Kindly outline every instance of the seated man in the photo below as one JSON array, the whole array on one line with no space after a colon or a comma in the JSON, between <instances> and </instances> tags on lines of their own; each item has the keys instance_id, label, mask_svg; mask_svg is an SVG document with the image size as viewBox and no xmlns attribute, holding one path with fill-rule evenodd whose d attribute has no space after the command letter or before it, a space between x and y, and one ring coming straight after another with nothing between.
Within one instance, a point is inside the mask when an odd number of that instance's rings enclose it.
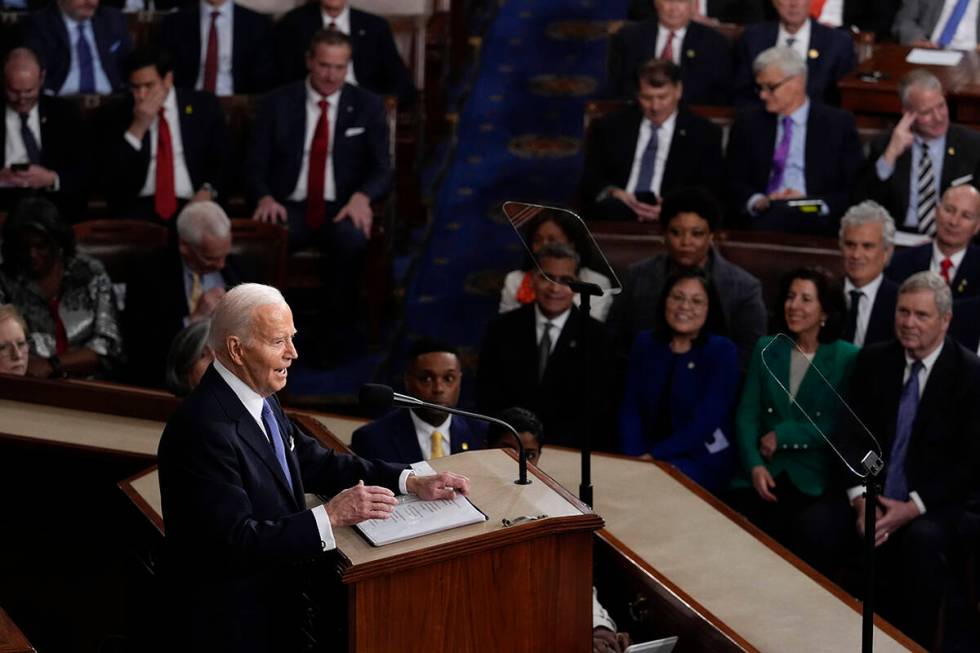
<instances>
[{"instance_id":1,"label":"seated man","mask_svg":"<svg viewBox=\"0 0 980 653\"><path fill-rule=\"evenodd\" d=\"M701 186L717 192L720 188L722 161L720 128L679 105L684 86L680 78L681 69L674 63L662 60L652 60L640 67L637 105L598 120L591 126L581 187L586 218L591 219L612 219L636 221L656 221L660 213L659 198L676 188Z\"/></svg>"},{"instance_id":2,"label":"seated man","mask_svg":"<svg viewBox=\"0 0 980 653\"><path fill-rule=\"evenodd\" d=\"M761 52L753 64L756 82L765 107L749 107L738 115L732 127L728 147L728 175L734 212L750 229L831 235L836 232L837 221L847 206L853 182L862 160L854 117L851 113L809 99L806 92L807 67L794 49L779 47ZM804 198L818 203L802 207L795 204Z\"/></svg>"},{"instance_id":3,"label":"seated man","mask_svg":"<svg viewBox=\"0 0 980 653\"><path fill-rule=\"evenodd\" d=\"M861 178L857 195L878 201L894 216L898 229L931 235L935 233L935 212L938 198L949 186L965 183L980 184L980 134L966 127L950 123L948 108L941 83L933 74L923 69L916 69L907 74L900 83L899 92L904 113L893 131L874 140L870 145L868 161Z\"/></svg>"},{"instance_id":4,"label":"seated man","mask_svg":"<svg viewBox=\"0 0 980 653\"><path fill-rule=\"evenodd\" d=\"M978 24L977 7L975 3L956 0L902 0L901 7L895 17L892 32L896 40L903 44L926 48L952 49L971 51L976 50L978 43Z\"/></svg>"},{"instance_id":5,"label":"seated man","mask_svg":"<svg viewBox=\"0 0 980 653\"><path fill-rule=\"evenodd\" d=\"M166 51L150 48L144 48L133 52L125 63L132 94L105 109L103 132L105 157L103 174L106 191L113 212L120 217L145 219L171 224L181 207L189 201L215 201L219 196L228 168L228 144L225 118L217 99L210 94L173 86L172 58Z\"/></svg>"},{"instance_id":6,"label":"seated man","mask_svg":"<svg viewBox=\"0 0 980 653\"><path fill-rule=\"evenodd\" d=\"M613 97L630 97L636 92L637 70L651 59L660 59L672 62L680 67L685 103L691 105L726 105L730 103L732 67L731 49L727 39L714 29L693 21L696 0L655 0L659 17L636 24L626 26L612 37L609 47L609 95Z\"/></svg>"},{"instance_id":7,"label":"seated man","mask_svg":"<svg viewBox=\"0 0 980 653\"><path fill-rule=\"evenodd\" d=\"M948 188L936 208L935 217L936 231L933 242L904 250L896 254L886 271L888 277L899 283L918 272L929 270L938 274L950 287L954 300L976 296L980 291L980 249L970 243L980 228L980 192L971 185L966 184Z\"/></svg>"},{"instance_id":8,"label":"seated man","mask_svg":"<svg viewBox=\"0 0 980 653\"><path fill-rule=\"evenodd\" d=\"M352 435L351 448L358 456L396 463L410 464L484 447L486 424L436 410L425 408L398 408L392 412L356 430ZM448 345L422 339L411 347L403 380L406 391L409 395L427 402L452 408L458 404L462 372L456 349Z\"/></svg>"},{"instance_id":9,"label":"seated man","mask_svg":"<svg viewBox=\"0 0 980 653\"><path fill-rule=\"evenodd\" d=\"M894 221L885 209L873 201L867 200L848 209L841 221L839 244L843 261L844 277L844 299L848 309L847 320L842 338L860 347L894 338L894 317L898 288L898 284L884 276L883 271L894 251L895 227Z\"/></svg>"},{"instance_id":10,"label":"seated man","mask_svg":"<svg viewBox=\"0 0 980 653\"><path fill-rule=\"evenodd\" d=\"M763 20L765 16L763 0L695 0L693 20L708 25L713 25L724 23L745 24ZM656 4L651 0L630 0L627 16L629 20L640 21L657 17Z\"/></svg>"},{"instance_id":11,"label":"seated man","mask_svg":"<svg viewBox=\"0 0 980 653\"><path fill-rule=\"evenodd\" d=\"M184 5L179 11L167 15L161 20L157 35L157 43L174 56L174 82L177 87L208 91L219 96L263 93L273 85L274 63L272 44L272 22L270 18L239 5L235 0L205 0Z\"/></svg>"},{"instance_id":12,"label":"seated man","mask_svg":"<svg viewBox=\"0 0 980 653\"><path fill-rule=\"evenodd\" d=\"M494 416L515 428L520 436L528 463L537 465L543 449L544 427L540 420L529 410L514 406L501 411ZM491 423L488 427L486 437L487 448L503 448L510 449L519 454L519 448L511 431L497 424Z\"/></svg>"},{"instance_id":13,"label":"seated man","mask_svg":"<svg viewBox=\"0 0 980 653\"><path fill-rule=\"evenodd\" d=\"M125 20L118 9L99 6L99 0L57 0L28 15L24 25L24 43L37 54L46 73L44 83L45 91L59 95L90 94L108 95L125 89L123 63L132 47Z\"/></svg>"},{"instance_id":14,"label":"seated man","mask_svg":"<svg viewBox=\"0 0 980 653\"><path fill-rule=\"evenodd\" d=\"M838 99L837 82L856 67L857 61L852 37L846 31L834 29L821 24L810 18L811 0L772 0L778 14L778 20L748 25L736 44L735 89L735 105L757 104L759 99L753 88L755 72L754 63L761 52L771 47L787 47L793 49L806 64L807 72L806 94L813 99L836 104Z\"/></svg>"}]
</instances>

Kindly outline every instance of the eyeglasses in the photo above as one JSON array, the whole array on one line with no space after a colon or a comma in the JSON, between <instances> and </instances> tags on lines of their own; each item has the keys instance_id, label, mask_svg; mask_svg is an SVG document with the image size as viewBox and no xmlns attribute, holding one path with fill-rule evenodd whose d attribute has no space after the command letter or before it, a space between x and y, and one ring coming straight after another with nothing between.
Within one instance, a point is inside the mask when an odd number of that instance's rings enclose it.
<instances>
[{"instance_id":1,"label":"eyeglasses","mask_svg":"<svg viewBox=\"0 0 980 653\"><path fill-rule=\"evenodd\" d=\"M13 360L15 355L15 351L22 356L27 352L29 347L26 340L19 340L19 341L0 343L0 358L8 360Z\"/></svg>"},{"instance_id":2,"label":"eyeglasses","mask_svg":"<svg viewBox=\"0 0 980 653\"><path fill-rule=\"evenodd\" d=\"M755 87L757 93L761 93L765 91L771 94L787 82L795 77L795 75L790 75L775 83L756 83Z\"/></svg>"},{"instance_id":3,"label":"eyeglasses","mask_svg":"<svg viewBox=\"0 0 980 653\"><path fill-rule=\"evenodd\" d=\"M670 293L667 298L671 303L683 305L687 304L696 309L702 309L706 307L708 303L707 298L700 296L689 296L679 293Z\"/></svg>"}]
</instances>

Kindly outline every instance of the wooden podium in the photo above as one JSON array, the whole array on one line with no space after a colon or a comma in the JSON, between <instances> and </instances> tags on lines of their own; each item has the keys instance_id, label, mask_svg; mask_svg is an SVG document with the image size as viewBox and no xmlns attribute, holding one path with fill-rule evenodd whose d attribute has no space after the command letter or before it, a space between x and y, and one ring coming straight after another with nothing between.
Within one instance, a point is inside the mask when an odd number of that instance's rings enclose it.
<instances>
[{"instance_id":1,"label":"wooden podium","mask_svg":"<svg viewBox=\"0 0 980 653\"><path fill-rule=\"evenodd\" d=\"M530 486L515 485L519 469L515 460L502 450L482 450L463 453L429 462L436 470L460 473L471 479L471 501L489 517L488 521L382 547L373 547L353 528L336 528L335 535L341 562L341 579L348 589L349 652L369 653L452 651L456 653L538 653L542 651L591 652L592 532L602 527L603 520L542 472L529 467ZM540 515L547 517L505 528L501 520Z\"/></svg>"}]
</instances>

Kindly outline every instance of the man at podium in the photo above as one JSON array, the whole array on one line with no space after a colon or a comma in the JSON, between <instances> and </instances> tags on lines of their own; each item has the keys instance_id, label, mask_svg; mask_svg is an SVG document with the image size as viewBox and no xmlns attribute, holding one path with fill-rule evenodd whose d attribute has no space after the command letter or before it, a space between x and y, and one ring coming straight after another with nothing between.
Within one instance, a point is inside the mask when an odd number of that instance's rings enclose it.
<instances>
[{"instance_id":1,"label":"man at podium","mask_svg":"<svg viewBox=\"0 0 980 653\"><path fill-rule=\"evenodd\" d=\"M388 516L396 502L394 491L413 493L427 500L453 497L456 492L468 493L468 479L450 472L421 478L400 466L334 453L300 431L286 418L274 394L286 385L289 367L297 357L291 311L277 289L257 284L241 284L227 293L215 310L209 339L216 361L169 421L161 439L158 455L161 493L176 617L173 630L184 651L292 651L291 624L300 619L295 583L303 569L294 563L335 548L333 528ZM308 491L333 498L307 510L304 495Z\"/></svg>"}]
</instances>

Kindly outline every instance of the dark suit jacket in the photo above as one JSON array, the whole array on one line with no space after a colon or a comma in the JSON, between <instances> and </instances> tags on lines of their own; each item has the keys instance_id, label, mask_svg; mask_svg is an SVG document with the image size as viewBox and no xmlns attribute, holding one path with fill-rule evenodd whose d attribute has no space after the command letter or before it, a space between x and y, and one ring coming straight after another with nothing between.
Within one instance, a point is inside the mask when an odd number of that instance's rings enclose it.
<instances>
[{"instance_id":1,"label":"dark suit jacket","mask_svg":"<svg viewBox=\"0 0 980 653\"><path fill-rule=\"evenodd\" d=\"M274 65L272 35L272 22L269 17L235 4L233 10L232 59L233 90L235 94L254 94L264 92L272 86L274 79ZM196 3L183 6L178 12L166 15L160 23L157 35L158 44L174 55L174 82L177 87L195 88L202 66L201 62L202 48L206 48L206 41L202 45L200 25L200 3Z\"/></svg>"},{"instance_id":2,"label":"dark suit jacket","mask_svg":"<svg viewBox=\"0 0 980 653\"><path fill-rule=\"evenodd\" d=\"M684 88L683 101L691 105L726 105L730 103L733 62L731 48L727 39L716 30L692 21L688 26L681 47L681 75ZM613 97L632 97L636 91L636 72L643 63L659 54L656 50L658 22L655 18L641 23L624 27L610 40L608 57L609 83L608 94Z\"/></svg>"},{"instance_id":3,"label":"dark suit jacket","mask_svg":"<svg viewBox=\"0 0 980 653\"><path fill-rule=\"evenodd\" d=\"M902 229L908 211L912 170L912 153L910 149L897 158L893 174L883 181L878 178L875 167L877 161L887 147L891 133L881 135L870 144L868 159L859 182L857 196L862 199L867 198L873 199L883 205L894 218L898 228ZM946 138L946 145L940 182L940 195L955 181L972 174L971 184L980 186L980 135L973 130L951 123Z\"/></svg>"},{"instance_id":4,"label":"dark suit jacket","mask_svg":"<svg viewBox=\"0 0 980 653\"><path fill-rule=\"evenodd\" d=\"M707 0L707 15L725 23L735 23L740 24L760 21L764 19L763 1L758 0ZM643 20L656 17L656 11L652 0L631 0L628 10L628 18L632 20Z\"/></svg>"},{"instance_id":5,"label":"dark suit jacket","mask_svg":"<svg viewBox=\"0 0 980 653\"><path fill-rule=\"evenodd\" d=\"M592 125L586 149L585 164L581 186L582 199L586 206L592 203L603 189L609 186L625 188L629 179L643 115L639 108L632 106L623 111L600 119ZM719 127L681 107L678 112L661 185L661 195L674 189L691 186L702 186L718 194L720 190L722 170L721 131Z\"/></svg>"},{"instance_id":6,"label":"dark suit jacket","mask_svg":"<svg viewBox=\"0 0 980 653\"><path fill-rule=\"evenodd\" d=\"M874 304L870 315L863 346L895 339L895 310L897 302L898 284L886 277L884 277L876 295ZM846 334L844 339L848 339Z\"/></svg>"},{"instance_id":7,"label":"dark suit jacket","mask_svg":"<svg viewBox=\"0 0 980 653\"><path fill-rule=\"evenodd\" d=\"M806 197L824 199L830 210L829 223L834 224L848 207L853 183L862 162L862 155L854 118L852 113L810 101L804 157ZM754 193L765 193L770 174L777 133L777 118L760 107L747 107L737 117L731 129L728 147L728 175L733 215L745 215L747 202Z\"/></svg>"},{"instance_id":8,"label":"dark suit jacket","mask_svg":"<svg viewBox=\"0 0 980 653\"><path fill-rule=\"evenodd\" d=\"M477 403L481 410L491 414L512 406L524 407L535 413L543 421L545 442L580 448L584 424L590 423L593 447L609 449L613 442L601 443L600 438L610 436L609 359L609 346L604 326L593 318L583 319L577 308L573 308L550 357L543 380L538 380L538 349L536 333L534 304L530 304L497 316L488 325L481 351L477 382ZM589 398L585 399L583 381L586 348L588 352Z\"/></svg>"},{"instance_id":9,"label":"dark suit jacket","mask_svg":"<svg viewBox=\"0 0 980 653\"><path fill-rule=\"evenodd\" d=\"M339 111L334 132L331 136L334 142L331 163L334 167L337 201L343 204L359 190L375 200L386 194L391 186L392 172L388 148L388 130L384 108L379 96L346 83L341 91ZM253 201L270 194L281 203L293 192L301 169L306 135L306 82L293 82L270 93L261 106L252 130L249 151L245 164L247 187Z\"/></svg>"},{"instance_id":10,"label":"dark suit jacket","mask_svg":"<svg viewBox=\"0 0 980 653\"><path fill-rule=\"evenodd\" d=\"M852 37L846 31L829 28L811 20L810 43L808 49L808 97L815 99L821 99L835 105L838 100L837 81L855 68L857 63ZM755 79L752 68L755 58L763 51L775 45L779 30L779 22L769 21L748 26L736 43L735 50L736 56L734 90L736 105L757 104L759 99L754 87Z\"/></svg>"},{"instance_id":11,"label":"dark suit jacket","mask_svg":"<svg viewBox=\"0 0 980 653\"><path fill-rule=\"evenodd\" d=\"M284 441L293 486L289 487L266 435L213 367L170 418L161 438L158 454L160 485L168 551L175 584L188 615L185 621L192 631L184 645L188 650L271 651L283 642L282 624L276 623L273 606L286 604L294 591L292 582L298 568L293 564L305 556L316 556L322 548L313 513L304 506L304 491L331 496L362 481L370 485L382 485L397 492L401 466L375 463L326 449L295 427L283 414L275 396L269 398Z\"/></svg>"},{"instance_id":12,"label":"dark suit jacket","mask_svg":"<svg viewBox=\"0 0 980 653\"><path fill-rule=\"evenodd\" d=\"M977 352L980 345L980 297L968 297L954 302L952 319L949 331L950 336L972 352Z\"/></svg>"},{"instance_id":13,"label":"dark suit jacket","mask_svg":"<svg viewBox=\"0 0 980 653\"><path fill-rule=\"evenodd\" d=\"M353 66L358 85L380 95L394 95L398 97L399 105L409 107L414 101L416 89L406 66L398 53L390 27L385 18L350 7L350 19ZM309 3L291 10L278 21L275 30L275 46L280 78L283 83L303 79L307 73L305 58L314 33L324 25L319 3Z\"/></svg>"},{"instance_id":14,"label":"dark suit jacket","mask_svg":"<svg viewBox=\"0 0 980 653\"><path fill-rule=\"evenodd\" d=\"M351 442L351 450L361 457L373 460L382 460L395 463L410 464L423 460L423 456L408 408L400 408L357 429L353 434ZM450 442L452 454L485 447L486 424L478 422L470 421L460 416L453 416L450 427Z\"/></svg>"},{"instance_id":15,"label":"dark suit jacket","mask_svg":"<svg viewBox=\"0 0 980 653\"><path fill-rule=\"evenodd\" d=\"M71 42L57 2L51 2L44 7L28 15L25 22L24 33L25 44L37 53L45 70L44 88L52 93L58 93L67 77L71 59ZM99 59L108 79L109 84L114 91L124 91L128 80L124 79L122 65L132 47L124 16L118 9L100 6L90 20Z\"/></svg>"},{"instance_id":16,"label":"dark suit jacket","mask_svg":"<svg viewBox=\"0 0 980 653\"><path fill-rule=\"evenodd\" d=\"M933 246L930 242L926 244L896 252L885 271L886 275L899 285L909 277L918 272L929 270L933 252ZM954 300L972 297L980 293L980 248L969 244L950 286Z\"/></svg>"}]
</instances>

